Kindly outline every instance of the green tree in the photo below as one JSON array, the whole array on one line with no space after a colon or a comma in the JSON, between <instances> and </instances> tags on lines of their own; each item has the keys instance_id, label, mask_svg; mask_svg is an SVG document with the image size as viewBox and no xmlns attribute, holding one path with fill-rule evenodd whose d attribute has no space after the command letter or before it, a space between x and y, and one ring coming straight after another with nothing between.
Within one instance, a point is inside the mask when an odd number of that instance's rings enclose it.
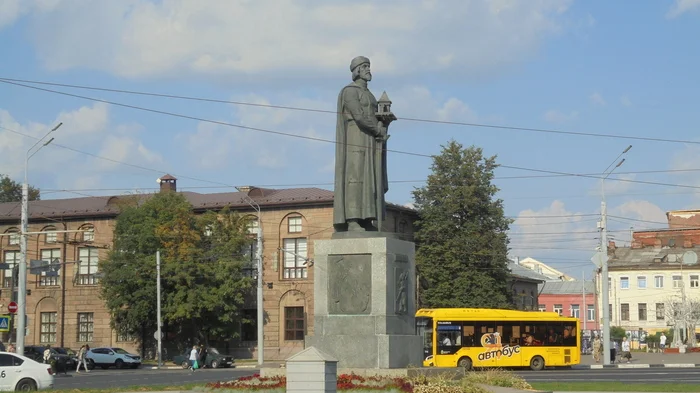
<instances>
[{"instance_id":1,"label":"green tree","mask_svg":"<svg viewBox=\"0 0 700 393\"><path fill-rule=\"evenodd\" d=\"M203 341L234 337L244 295L251 286L251 280L242 274L244 245L251 241L245 232L247 221L236 214L226 211L196 215L184 196L177 193L159 193L145 198L137 196L127 198L117 219L114 231L114 249L99 267L103 273L101 294L112 316L112 327L119 332L140 337L142 343L149 341L156 330L156 251L161 250L162 317L170 332L180 333L182 343L198 336Z\"/></svg>"},{"instance_id":2,"label":"green tree","mask_svg":"<svg viewBox=\"0 0 700 393\"><path fill-rule=\"evenodd\" d=\"M456 141L450 141L433 160L432 169L425 186L414 191L415 206L419 213L415 237L417 245L417 268L425 287L421 292L421 307L510 307L508 260L507 256L509 240L506 233L512 220L505 217L502 200L495 198L498 188L492 184L496 162L495 157L484 158L482 149L473 146L466 149Z\"/></svg>"},{"instance_id":3,"label":"green tree","mask_svg":"<svg viewBox=\"0 0 700 393\"><path fill-rule=\"evenodd\" d=\"M0 174L0 203L11 202L21 202L22 194L22 184L15 181L5 175ZM29 185L29 200L31 201L40 199L40 190Z\"/></svg>"},{"instance_id":4,"label":"green tree","mask_svg":"<svg viewBox=\"0 0 700 393\"><path fill-rule=\"evenodd\" d=\"M621 341L623 337L627 337L627 334L624 328L617 326L611 326L610 329L610 333L609 337L616 341Z\"/></svg>"}]
</instances>

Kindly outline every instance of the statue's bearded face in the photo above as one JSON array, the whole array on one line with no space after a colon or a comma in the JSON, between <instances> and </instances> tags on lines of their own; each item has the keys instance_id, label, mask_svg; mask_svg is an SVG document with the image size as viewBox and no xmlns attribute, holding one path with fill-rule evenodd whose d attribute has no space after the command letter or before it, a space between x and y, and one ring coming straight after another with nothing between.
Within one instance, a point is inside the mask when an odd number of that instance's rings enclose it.
<instances>
[{"instance_id":1,"label":"statue's bearded face","mask_svg":"<svg viewBox=\"0 0 700 393\"><path fill-rule=\"evenodd\" d=\"M372 77L370 69L370 64L368 63L364 63L362 64L356 68L357 76L360 79L364 80L368 82L371 81Z\"/></svg>"}]
</instances>

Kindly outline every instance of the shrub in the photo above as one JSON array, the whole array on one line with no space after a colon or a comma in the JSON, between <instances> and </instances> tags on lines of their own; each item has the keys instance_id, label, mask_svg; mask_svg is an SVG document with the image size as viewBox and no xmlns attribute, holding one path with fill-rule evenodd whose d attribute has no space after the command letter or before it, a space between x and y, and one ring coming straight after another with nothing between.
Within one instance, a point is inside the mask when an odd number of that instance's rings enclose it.
<instances>
[{"instance_id":1,"label":"shrub","mask_svg":"<svg viewBox=\"0 0 700 393\"><path fill-rule=\"evenodd\" d=\"M463 380L464 384L473 384L478 383L488 385L513 388L515 389L528 390L532 390L532 386L523 379L512 372L500 369L489 369L485 371L475 372L468 372Z\"/></svg>"}]
</instances>

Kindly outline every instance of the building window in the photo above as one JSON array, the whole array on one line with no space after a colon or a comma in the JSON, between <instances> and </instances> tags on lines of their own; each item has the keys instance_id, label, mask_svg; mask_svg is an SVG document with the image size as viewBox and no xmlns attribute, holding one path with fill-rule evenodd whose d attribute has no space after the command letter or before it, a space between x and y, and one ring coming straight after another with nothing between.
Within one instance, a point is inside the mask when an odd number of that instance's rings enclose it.
<instances>
[{"instance_id":1,"label":"building window","mask_svg":"<svg viewBox=\"0 0 700 393\"><path fill-rule=\"evenodd\" d=\"M647 283L646 276L638 276L637 279L637 285L639 289L646 289L647 285Z\"/></svg>"},{"instance_id":2,"label":"building window","mask_svg":"<svg viewBox=\"0 0 700 393\"><path fill-rule=\"evenodd\" d=\"M563 311L563 306L560 304L556 304L554 305L553 306L553 311L559 314L560 315L562 315Z\"/></svg>"},{"instance_id":3,"label":"building window","mask_svg":"<svg viewBox=\"0 0 700 393\"><path fill-rule=\"evenodd\" d=\"M612 320L614 319L613 309L612 304L609 304L608 310L609 312L609 319Z\"/></svg>"},{"instance_id":4,"label":"building window","mask_svg":"<svg viewBox=\"0 0 700 393\"><path fill-rule=\"evenodd\" d=\"M656 303L656 320L659 321L665 320L665 304L663 303Z\"/></svg>"},{"instance_id":5,"label":"building window","mask_svg":"<svg viewBox=\"0 0 700 393\"><path fill-rule=\"evenodd\" d=\"M118 333L116 338L117 342L132 342L136 340L136 338L133 334L127 333Z\"/></svg>"},{"instance_id":6,"label":"building window","mask_svg":"<svg viewBox=\"0 0 700 393\"><path fill-rule=\"evenodd\" d=\"M95 238L95 236L94 227L86 227L81 229L85 232L82 232L84 242L93 242Z\"/></svg>"},{"instance_id":7,"label":"building window","mask_svg":"<svg viewBox=\"0 0 700 393\"><path fill-rule=\"evenodd\" d=\"M14 267L19 263L20 257L20 251L6 251L4 254L4 263L7 265L4 271L3 287L8 288L12 286L13 282L13 275Z\"/></svg>"},{"instance_id":8,"label":"building window","mask_svg":"<svg viewBox=\"0 0 700 393\"><path fill-rule=\"evenodd\" d=\"M697 275L690 275L690 287L693 288L698 288L699 286L699 276Z\"/></svg>"},{"instance_id":9,"label":"building window","mask_svg":"<svg viewBox=\"0 0 700 393\"><path fill-rule=\"evenodd\" d=\"M257 309L247 309L243 311L243 317L241 325L241 341L253 341L257 340Z\"/></svg>"},{"instance_id":10,"label":"building window","mask_svg":"<svg viewBox=\"0 0 700 393\"><path fill-rule=\"evenodd\" d=\"M79 265L77 281L77 285L94 285L98 283L98 279L95 275L97 272L99 259L98 250L97 248L89 247L79 248Z\"/></svg>"},{"instance_id":11,"label":"building window","mask_svg":"<svg viewBox=\"0 0 700 393\"><path fill-rule=\"evenodd\" d=\"M620 319L623 321L630 321L629 304L625 303L623 304L621 304L621 314Z\"/></svg>"},{"instance_id":12,"label":"building window","mask_svg":"<svg viewBox=\"0 0 700 393\"><path fill-rule=\"evenodd\" d=\"M40 315L40 343L56 343L57 312L55 312L41 312Z\"/></svg>"},{"instance_id":13,"label":"building window","mask_svg":"<svg viewBox=\"0 0 700 393\"><path fill-rule=\"evenodd\" d=\"M638 320L641 321L646 321L647 319L647 305L644 303L639 303L638 306Z\"/></svg>"},{"instance_id":14,"label":"building window","mask_svg":"<svg viewBox=\"0 0 700 393\"><path fill-rule=\"evenodd\" d=\"M304 307L285 307L285 341L293 341L304 340Z\"/></svg>"},{"instance_id":15,"label":"building window","mask_svg":"<svg viewBox=\"0 0 700 393\"><path fill-rule=\"evenodd\" d=\"M608 277L608 284L609 292L613 291L612 290L612 278L610 277Z\"/></svg>"},{"instance_id":16,"label":"building window","mask_svg":"<svg viewBox=\"0 0 700 393\"><path fill-rule=\"evenodd\" d=\"M293 239L284 239L284 270L283 277L286 279L292 279L307 278L306 258L307 258L307 238L295 238Z\"/></svg>"},{"instance_id":17,"label":"building window","mask_svg":"<svg viewBox=\"0 0 700 393\"><path fill-rule=\"evenodd\" d=\"M587 305L587 320L590 321L595 321L595 309L594 305Z\"/></svg>"},{"instance_id":18,"label":"building window","mask_svg":"<svg viewBox=\"0 0 700 393\"><path fill-rule=\"evenodd\" d=\"M627 277L621 277L620 280L620 288L623 289L629 289L629 278Z\"/></svg>"},{"instance_id":19,"label":"building window","mask_svg":"<svg viewBox=\"0 0 700 393\"><path fill-rule=\"evenodd\" d=\"M78 342L93 342L93 333L94 329L93 318L93 313L78 313Z\"/></svg>"},{"instance_id":20,"label":"building window","mask_svg":"<svg viewBox=\"0 0 700 393\"><path fill-rule=\"evenodd\" d=\"M578 318L580 317L580 308L578 304L572 304L571 307L571 317Z\"/></svg>"},{"instance_id":21,"label":"building window","mask_svg":"<svg viewBox=\"0 0 700 393\"><path fill-rule=\"evenodd\" d=\"M47 243L56 243L57 241L57 234L55 231L55 229L48 229L46 230L45 241Z\"/></svg>"},{"instance_id":22,"label":"building window","mask_svg":"<svg viewBox=\"0 0 700 393\"><path fill-rule=\"evenodd\" d=\"M55 275L51 275L52 273L60 275L60 264L59 269L54 272L54 270L50 269L46 271L42 271L39 280L39 286L59 286L59 276ZM41 250L41 260L46 261L50 263L55 260L60 260L60 249L50 249L46 250Z\"/></svg>"},{"instance_id":23,"label":"building window","mask_svg":"<svg viewBox=\"0 0 700 393\"><path fill-rule=\"evenodd\" d=\"M250 235L257 236L258 232L259 224L257 218L253 218L248 222L247 227L247 233Z\"/></svg>"},{"instance_id":24,"label":"building window","mask_svg":"<svg viewBox=\"0 0 700 393\"><path fill-rule=\"evenodd\" d=\"M20 233L15 231L16 232L11 232L9 236L9 245L11 246L15 245L19 245L20 241Z\"/></svg>"},{"instance_id":25,"label":"building window","mask_svg":"<svg viewBox=\"0 0 700 393\"><path fill-rule=\"evenodd\" d=\"M243 274L247 277L257 278L257 243L258 242L254 241L245 246L243 253L245 257L245 263L243 267Z\"/></svg>"},{"instance_id":26,"label":"building window","mask_svg":"<svg viewBox=\"0 0 700 393\"><path fill-rule=\"evenodd\" d=\"M680 275L674 275L672 276L673 284L673 288L681 288L682 286L682 276Z\"/></svg>"},{"instance_id":27,"label":"building window","mask_svg":"<svg viewBox=\"0 0 700 393\"><path fill-rule=\"evenodd\" d=\"M664 276L655 276L655 288L663 288L664 286Z\"/></svg>"},{"instance_id":28,"label":"building window","mask_svg":"<svg viewBox=\"0 0 700 393\"><path fill-rule=\"evenodd\" d=\"M298 233L302 232L302 217L297 216L295 217L289 217L288 220L288 232L291 233Z\"/></svg>"},{"instance_id":29,"label":"building window","mask_svg":"<svg viewBox=\"0 0 700 393\"><path fill-rule=\"evenodd\" d=\"M546 310L546 305L542 304L539 304L538 306L538 310L541 312L545 312Z\"/></svg>"}]
</instances>

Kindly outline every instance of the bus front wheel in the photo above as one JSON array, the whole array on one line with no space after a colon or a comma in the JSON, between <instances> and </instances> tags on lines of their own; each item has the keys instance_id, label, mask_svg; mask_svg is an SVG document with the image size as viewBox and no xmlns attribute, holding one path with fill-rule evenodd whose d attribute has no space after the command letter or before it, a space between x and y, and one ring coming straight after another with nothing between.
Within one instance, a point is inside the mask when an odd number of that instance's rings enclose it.
<instances>
[{"instance_id":1,"label":"bus front wheel","mask_svg":"<svg viewBox=\"0 0 700 393\"><path fill-rule=\"evenodd\" d=\"M544 359L540 356L536 356L531 359L530 364L530 368L535 371L540 371L544 369L544 364L545 366Z\"/></svg>"},{"instance_id":2,"label":"bus front wheel","mask_svg":"<svg viewBox=\"0 0 700 393\"><path fill-rule=\"evenodd\" d=\"M458 363L458 367L464 368L467 372L468 371L472 369L472 360L468 357L463 357L459 359Z\"/></svg>"}]
</instances>

